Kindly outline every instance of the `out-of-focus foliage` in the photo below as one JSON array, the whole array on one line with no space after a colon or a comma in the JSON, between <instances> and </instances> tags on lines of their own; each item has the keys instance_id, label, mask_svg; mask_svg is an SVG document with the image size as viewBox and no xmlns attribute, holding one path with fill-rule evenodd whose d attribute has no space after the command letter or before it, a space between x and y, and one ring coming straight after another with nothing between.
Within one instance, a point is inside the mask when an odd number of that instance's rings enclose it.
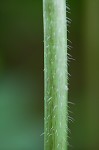
<instances>
[{"instance_id":1,"label":"out-of-focus foliage","mask_svg":"<svg viewBox=\"0 0 99 150\"><path fill-rule=\"evenodd\" d=\"M6 0L4 1L0 1L0 150L19 150L26 149L43 150L43 136L39 136L43 133L43 42L42 9L42 1L31 1L33 0L28 1L24 0L25 1L15 1L11 0L11 1Z\"/></svg>"},{"instance_id":2,"label":"out-of-focus foliage","mask_svg":"<svg viewBox=\"0 0 99 150\"><path fill-rule=\"evenodd\" d=\"M0 149L6 150L11 149L19 150L24 149L43 150L43 136L40 136L43 131L43 64L43 27L42 0L35 0L23 1L19 0L15 1L11 0L0 1ZM72 75L69 78L69 101L75 103L75 105L70 104L70 110L74 113L69 115L75 119L74 123L69 123L69 127L71 131L69 143L73 146L75 150L99 150L99 120L98 116L99 112L99 68L99 24L99 4L98 0L85 0L87 1L79 0L68 0L71 10L68 16L73 20L69 28L70 34L69 32L68 37L72 42L72 44L68 43L74 48L68 51L76 61L71 60L69 68L69 73ZM73 148L69 147L70 150Z\"/></svg>"},{"instance_id":3,"label":"out-of-focus foliage","mask_svg":"<svg viewBox=\"0 0 99 150\"><path fill-rule=\"evenodd\" d=\"M72 144L76 150L78 149L87 150L91 149L92 150L98 150L99 148L99 120L98 116L99 112L99 91L98 93L99 85L99 33L99 3L97 0L91 1L93 0L85 0L87 1L79 0L74 1L70 0L69 1L71 9L71 14L69 15L72 19L72 23L70 28L70 32L69 36L73 44L72 43L73 48L70 52L73 57L75 60L70 63L69 71L72 76L70 78L69 85L70 83L69 99L76 104L74 105L76 106L71 106L71 110L72 110L74 114L73 117L75 119L74 123L70 125L71 130L72 134L70 135L72 139L70 141L70 145L72 142Z\"/></svg>"}]
</instances>

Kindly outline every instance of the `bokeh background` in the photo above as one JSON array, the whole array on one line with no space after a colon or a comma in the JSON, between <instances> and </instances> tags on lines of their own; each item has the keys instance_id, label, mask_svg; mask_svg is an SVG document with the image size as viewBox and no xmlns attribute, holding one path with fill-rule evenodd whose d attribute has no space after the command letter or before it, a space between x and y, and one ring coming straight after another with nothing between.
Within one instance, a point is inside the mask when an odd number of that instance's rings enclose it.
<instances>
[{"instance_id":1,"label":"bokeh background","mask_svg":"<svg viewBox=\"0 0 99 150\"><path fill-rule=\"evenodd\" d=\"M1 0L0 3L0 150L27 150L43 150L43 135L41 136L43 132L43 120L44 116L43 109L44 101L43 103L44 82L43 78L44 74L43 69L43 55L44 51L43 44L43 27L42 0L13 0ZM69 78L69 101L75 105L69 104L69 109L73 112L69 115L74 118L74 122L69 122L69 129L71 130L71 134L69 134L69 150L99 150L99 0L68 0L68 3L71 10L68 14L72 21L70 27L68 27L69 32L68 35L68 39L72 41L72 45L70 42L68 43L73 49L68 49L68 53L72 55L75 60L71 60L69 63L69 72L71 75Z\"/></svg>"}]
</instances>

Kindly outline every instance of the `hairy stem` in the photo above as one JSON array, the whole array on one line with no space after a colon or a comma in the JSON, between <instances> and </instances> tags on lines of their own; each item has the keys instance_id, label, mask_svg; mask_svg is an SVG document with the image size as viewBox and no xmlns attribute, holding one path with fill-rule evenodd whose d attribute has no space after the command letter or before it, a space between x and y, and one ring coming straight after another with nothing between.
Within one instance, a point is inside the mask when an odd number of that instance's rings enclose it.
<instances>
[{"instance_id":1,"label":"hairy stem","mask_svg":"<svg viewBox=\"0 0 99 150\"><path fill-rule=\"evenodd\" d=\"M67 74L68 76L67 67L67 35L66 14L66 4L65 0L43 0L43 9L44 29L44 116L45 114L44 123L44 150L67 150L67 126L68 122L67 103L67 97L68 93L67 82Z\"/></svg>"}]
</instances>

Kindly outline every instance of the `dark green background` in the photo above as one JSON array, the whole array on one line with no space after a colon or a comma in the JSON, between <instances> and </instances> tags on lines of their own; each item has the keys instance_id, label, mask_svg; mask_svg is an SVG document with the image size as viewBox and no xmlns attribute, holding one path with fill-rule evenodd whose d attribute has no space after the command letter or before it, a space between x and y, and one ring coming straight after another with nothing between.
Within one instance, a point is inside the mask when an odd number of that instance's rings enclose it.
<instances>
[{"instance_id":1,"label":"dark green background","mask_svg":"<svg viewBox=\"0 0 99 150\"><path fill-rule=\"evenodd\" d=\"M43 80L43 55L44 51L43 44L43 27L42 0L16 0L1 0L0 3L0 150L20 150L24 149L43 150L43 136L39 136L43 133L43 91L44 87ZM71 131L69 142L69 149L82 150L99 150L99 82L99 0L68 0L68 3L71 10L68 16L72 19L72 23L68 29L71 33L68 33L68 39L72 41L72 43L67 43L73 47L73 48L67 52L72 55L75 60L71 60L69 63L69 72L71 75L69 78L69 101L73 102L76 105L69 104L70 108L69 109L74 113L70 113L70 116L74 118L74 122L68 124Z\"/></svg>"}]
</instances>

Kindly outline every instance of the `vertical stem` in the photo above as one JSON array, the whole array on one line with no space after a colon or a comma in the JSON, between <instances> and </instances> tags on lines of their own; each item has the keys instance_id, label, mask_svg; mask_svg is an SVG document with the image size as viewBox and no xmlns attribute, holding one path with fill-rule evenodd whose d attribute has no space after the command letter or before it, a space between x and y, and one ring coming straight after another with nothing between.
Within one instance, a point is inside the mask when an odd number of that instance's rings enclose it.
<instances>
[{"instance_id":1,"label":"vertical stem","mask_svg":"<svg viewBox=\"0 0 99 150\"><path fill-rule=\"evenodd\" d=\"M44 33L44 97L45 95L44 104L44 111L45 115L44 122L44 149L47 150L67 150L67 125L68 119L67 110L67 89L68 91L67 84L67 36L66 15L66 4L65 0L43 0L43 5Z\"/></svg>"}]
</instances>

